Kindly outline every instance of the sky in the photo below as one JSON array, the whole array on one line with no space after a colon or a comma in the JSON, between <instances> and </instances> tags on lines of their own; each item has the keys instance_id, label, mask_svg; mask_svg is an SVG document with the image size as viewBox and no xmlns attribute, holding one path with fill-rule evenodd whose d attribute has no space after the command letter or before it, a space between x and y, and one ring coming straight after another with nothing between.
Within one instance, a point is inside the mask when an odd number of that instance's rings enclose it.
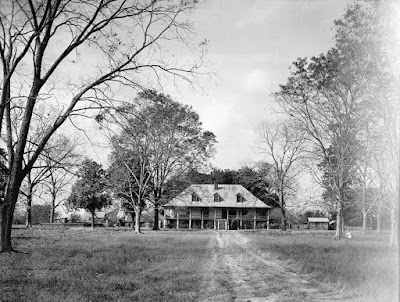
<instances>
[{"instance_id":1,"label":"sky","mask_svg":"<svg viewBox=\"0 0 400 302\"><path fill-rule=\"evenodd\" d=\"M216 146L216 153L211 162L212 166L221 169L238 169L245 165L252 165L255 161L264 159L254 152L256 141L256 128L263 120L272 120L283 117L270 94L279 90L279 84L284 84L290 74L289 67L298 57L312 57L328 51L334 44L333 21L341 17L350 1L342 0L200 0L198 6L190 17L196 33L193 39L195 44L208 39L207 60L213 75L212 79L200 79L199 84L202 92L178 88L174 85L166 86L163 90L175 100L192 106L199 115L204 129L214 133L218 142ZM100 147L107 145L95 125L91 132L85 131L93 146L87 148L90 157L106 166L109 149ZM171 53L177 56L182 56L181 60L192 59L179 49L172 49Z\"/></svg>"},{"instance_id":2,"label":"sky","mask_svg":"<svg viewBox=\"0 0 400 302\"><path fill-rule=\"evenodd\" d=\"M299 57L311 57L327 51L334 43L333 21L342 16L349 1L327 0L245 0L206 0L201 2L192 17L199 41L209 39L208 52L208 59L217 72L214 82L201 83L205 93L170 94L174 99L193 106L194 110L199 113L204 129L211 131L216 135L218 141L216 154L212 161L213 166L223 169L237 169L244 165L249 164L258 156L253 152L256 139L256 127L264 120L274 120L280 115L273 108L277 109L271 94L279 90L279 84L284 84L289 75L289 65Z\"/></svg>"},{"instance_id":3,"label":"sky","mask_svg":"<svg viewBox=\"0 0 400 302\"><path fill-rule=\"evenodd\" d=\"M207 58L216 74L212 81L201 81L202 93L196 93L190 90L174 91L172 86L167 91L173 99L192 106L198 114L205 130L212 131L217 137L216 153L211 162L213 166L222 169L238 169L244 165L251 165L257 157L253 151L256 138L256 128L262 121L277 119L281 115L274 110L275 105L271 93L278 91L279 85L285 83L289 75L289 65L299 57L311 57L327 51L333 46L333 21L342 16L349 1L340 0L200 0L191 18L196 31L195 40L199 42L205 39L209 41ZM91 144L84 147L87 155L106 166L109 149L100 147L107 145L99 132L97 123L94 128L83 131ZM76 66L77 69L92 63L98 59L94 56ZM83 123L82 128L88 125Z\"/></svg>"}]
</instances>

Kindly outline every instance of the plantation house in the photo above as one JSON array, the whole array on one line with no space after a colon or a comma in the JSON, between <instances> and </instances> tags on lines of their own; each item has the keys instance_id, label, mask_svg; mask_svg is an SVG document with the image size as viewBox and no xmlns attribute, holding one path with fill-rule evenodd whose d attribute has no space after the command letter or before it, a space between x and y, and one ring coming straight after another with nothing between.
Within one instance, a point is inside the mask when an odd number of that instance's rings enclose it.
<instances>
[{"instance_id":1,"label":"plantation house","mask_svg":"<svg viewBox=\"0 0 400 302\"><path fill-rule=\"evenodd\" d=\"M220 230L268 228L269 222L269 213L271 208L240 185L224 184L193 184L179 194L163 207L163 223L164 227L177 228L200 229L211 228Z\"/></svg>"}]
</instances>

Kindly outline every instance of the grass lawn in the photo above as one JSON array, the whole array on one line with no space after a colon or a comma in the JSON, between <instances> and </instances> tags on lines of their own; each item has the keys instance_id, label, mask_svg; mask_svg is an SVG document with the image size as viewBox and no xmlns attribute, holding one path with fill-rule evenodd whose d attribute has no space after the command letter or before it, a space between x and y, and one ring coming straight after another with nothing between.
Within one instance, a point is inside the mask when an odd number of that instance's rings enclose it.
<instances>
[{"instance_id":1,"label":"grass lawn","mask_svg":"<svg viewBox=\"0 0 400 302\"><path fill-rule=\"evenodd\" d=\"M34 228L13 230L14 247L20 250L27 250L30 254L0 254L0 301L157 301L193 301L201 298L202 290L207 282L212 255L217 249L214 231L164 231L156 232L148 231L141 235L134 235L131 230L117 229L81 229L71 230ZM311 232L307 233L295 232L289 233L257 231L243 233L257 249L273 254L280 259L287 261L296 272L309 274L312 279L332 284L347 293L351 292L360 301L394 301L397 292L398 276L397 250L388 247L388 235L356 234L353 238L340 241L332 241L332 233Z\"/></svg>"},{"instance_id":2,"label":"grass lawn","mask_svg":"<svg viewBox=\"0 0 400 302\"><path fill-rule=\"evenodd\" d=\"M210 256L209 242L212 237L210 233L170 232L149 232L135 236L131 230L114 230L100 229L92 231L88 229L80 230L53 230L39 229L25 230L14 230L14 244L17 249L30 251L28 255L22 254L0 254L0 301L191 301L197 299L206 266L204 263Z\"/></svg>"},{"instance_id":3,"label":"grass lawn","mask_svg":"<svg viewBox=\"0 0 400 302\"><path fill-rule=\"evenodd\" d=\"M337 288L353 295L357 301L398 301L398 286L399 282L398 275L398 250L388 246L389 234L363 233L353 233L353 238L339 241L331 240L334 234L330 232L295 232L283 233L278 232L267 232L264 239L259 238L262 233L247 233L252 242L258 249L268 251L283 260L288 261L296 272L311 274L311 279L332 284Z\"/></svg>"}]
</instances>

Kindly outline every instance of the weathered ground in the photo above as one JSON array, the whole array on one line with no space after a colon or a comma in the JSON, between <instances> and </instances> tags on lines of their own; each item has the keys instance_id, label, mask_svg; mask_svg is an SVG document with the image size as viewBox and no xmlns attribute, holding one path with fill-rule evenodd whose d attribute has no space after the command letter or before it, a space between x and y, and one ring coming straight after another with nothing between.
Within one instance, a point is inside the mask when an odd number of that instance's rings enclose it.
<instances>
[{"instance_id":1,"label":"weathered ground","mask_svg":"<svg viewBox=\"0 0 400 302\"><path fill-rule=\"evenodd\" d=\"M331 287L329 285L310 280L309 276L298 274L286 263L270 254L258 250L251 244L250 240L245 233L239 232L226 231L216 233L215 238L212 242L213 247L213 255L210 266L208 270L202 301L324 301L352 301L351 297L347 296Z\"/></svg>"}]
</instances>

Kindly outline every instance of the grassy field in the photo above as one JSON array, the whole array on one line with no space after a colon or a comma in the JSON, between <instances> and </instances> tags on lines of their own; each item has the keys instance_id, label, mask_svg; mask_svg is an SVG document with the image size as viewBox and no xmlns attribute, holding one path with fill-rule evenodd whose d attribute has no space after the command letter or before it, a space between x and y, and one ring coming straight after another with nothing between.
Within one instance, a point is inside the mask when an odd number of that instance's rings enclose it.
<instances>
[{"instance_id":1,"label":"grassy field","mask_svg":"<svg viewBox=\"0 0 400 302\"><path fill-rule=\"evenodd\" d=\"M172 301L189 301L196 300L203 277L203 272L208 256L210 234L175 233L151 232L135 236L131 230L46 230L15 230L16 249L30 251L29 255L19 254L0 254L0 301Z\"/></svg>"},{"instance_id":2,"label":"grassy field","mask_svg":"<svg viewBox=\"0 0 400 302\"><path fill-rule=\"evenodd\" d=\"M252 243L260 249L273 253L280 259L288 261L296 272L310 274L314 280L332 284L337 288L346 293L350 293L359 301L398 301L398 251L388 246L389 234L361 233L353 233L352 238L339 241L332 240L333 232L294 232L285 234L280 232L271 232L267 234L268 240L260 240L260 234L249 233Z\"/></svg>"},{"instance_id":3,"label":"grassy field","mask_svg":"<svg viewBox=\"0 0 400 302\"><path fill-rule=\"evenodd\" d=\"M156 232L148 231L141 235L134 235L131 230L103 229L51 230L34 228L30 230L24 229L14 230L14 245L17 249L29 251L29 255L21 254L0 254L0 301L195 301L201 297L211 259L212 252L215 247L215 231L164 231ZM378 236L374 234L358 235L351 239L338 242L331 239L332 234L322 233L298 233L284 234L278 232L244 232L254 246L273 254L289 263L295 272L306 273L316 280L333 284L337 287L358 297L358 301L393 301L397 291L397 251L389 248L387 244L388 239L386 235Z\"/></svg>"}]
</instances>

